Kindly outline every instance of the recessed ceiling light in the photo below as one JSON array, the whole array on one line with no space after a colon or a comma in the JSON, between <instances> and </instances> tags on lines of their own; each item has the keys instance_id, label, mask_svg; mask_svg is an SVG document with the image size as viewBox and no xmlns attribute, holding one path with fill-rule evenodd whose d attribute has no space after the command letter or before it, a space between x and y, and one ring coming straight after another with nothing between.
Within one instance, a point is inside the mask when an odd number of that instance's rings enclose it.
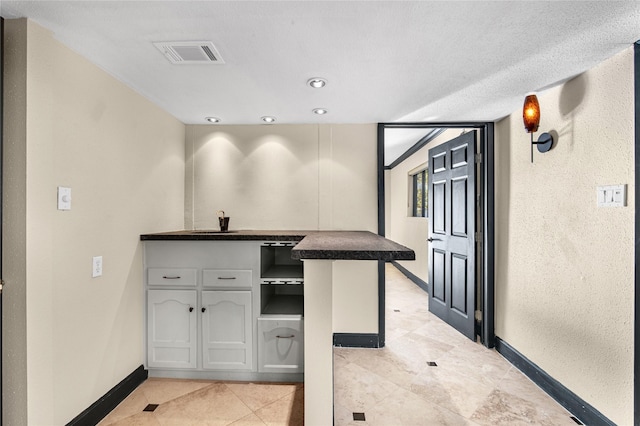
<instances>
[{"instance_id":1,"label":"recessed ceiling light","mask_svg":"<svg viewBox=\"0 0 640 426\"><path fill-rule=\"evenodd\" d=\"M266 123L270 124L276 121L275 117L269 116L264 116L260 118Z\"/></svg>"},{"instance_id":2,"label":"recessed ceiling light","mask_svg":"<svg viewBox=\"0 0 640 426\"><path fill-rule=\"evenodd\" d=\"M219 123L221 121L220 118L216 117L206 117L205 120L211 123Z\"/></svg>"},{"instance_id":3,"label":"recessed ceiling light","mask_svg":"<svg viewBox=\"0 0 640 426\"><path fill-rule=\"evenodd\" d=\"M315 77L308 80L307 83L310 87L315 88L320 88L324 87L327 83L327 80L323 78L317 77Z\"/></svg>"},{"instance_id":4,"label":"recessed ceiling light","mask_svg":"<svg viewBox=\"0 0 640 426\"><path fill-rule=\"evenodd\" d=\"M318 115L323 115L327 113L328 111L327 109L323 108L315 108L317 109L313 109L313 113L317 114Z\"/></svg>"}]
</instances>

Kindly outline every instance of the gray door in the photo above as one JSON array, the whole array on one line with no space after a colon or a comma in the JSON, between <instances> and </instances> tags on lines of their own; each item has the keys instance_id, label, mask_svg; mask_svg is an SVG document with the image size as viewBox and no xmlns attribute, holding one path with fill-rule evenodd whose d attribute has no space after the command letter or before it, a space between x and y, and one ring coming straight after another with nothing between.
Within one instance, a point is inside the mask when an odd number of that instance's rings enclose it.
<instances>
[{"instance_id":1,"label":"gray door","mask_svg":"<svg viewBox=\"0 0 640 426\"><path fill-rule=\"evenodd\" d=\"M429 310L469 338L475 339L475 305L476 301L475 272L475 226L476 222L475 205L475 150L476 132L472 131L431 149L429 155L428 180L429 184L428 197L429 223Z\"/></svg>"}]
</instances>

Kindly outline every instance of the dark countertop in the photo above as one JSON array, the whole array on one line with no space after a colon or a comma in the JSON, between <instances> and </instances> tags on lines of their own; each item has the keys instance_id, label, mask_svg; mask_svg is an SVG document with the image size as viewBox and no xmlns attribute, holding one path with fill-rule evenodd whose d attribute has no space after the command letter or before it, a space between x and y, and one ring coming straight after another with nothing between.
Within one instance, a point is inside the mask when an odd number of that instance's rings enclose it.
<instances>
[{"instance_id":1,"label":"dark countertop","mask_svg":"<svg viewBox=\"0 0 640 426\"><path fill-rule=\"evenodd\" d=\"M378 235L367 231L319 231L308 235L292 249L292 259L363 260L381 260L385 261L400 260L415 260L415 251Z\"/></svg>"},{"instance_id":2,"label":"dark countertop","mask_svg":"<svg viewBox=\"0 0 640 426\"><path fill-rule=\"evenodd\" d=\"M415 260L415 254L413 250L371 232L365 231L290 231L240 230L223 233L213 230L186 230L178 231L140 235L141 240L146 241L152 240L225 241L300 241L292 250L292 259L361 260L381 260L385 261L400 260Z\"/></svg>"},{"instance_id":3,"label":"dark countertop","mask_svg":"<svg viewBox=\"0 0 640 426\"><path fill-rule=\"evenodd\" d=\"M271 230L267 231L263 230L232 230L224 233L217 230L184 230L140 235L140 239L144 241L153 240L219 240L242 241L300 241L307 235L315 231L309 231Z\"/></svg>"}]
</instances>

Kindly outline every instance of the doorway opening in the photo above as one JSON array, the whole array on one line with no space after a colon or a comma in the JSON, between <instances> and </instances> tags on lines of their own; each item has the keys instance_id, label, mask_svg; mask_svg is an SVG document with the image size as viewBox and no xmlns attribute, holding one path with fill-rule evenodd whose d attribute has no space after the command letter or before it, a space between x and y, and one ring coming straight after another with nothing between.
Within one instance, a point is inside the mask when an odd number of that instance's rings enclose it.
<instances>
[{"instance_id":1,"label":"doorway opening","mask_svg":"<svg viewBox=\"0 0 640 426\"><path fill-rule=\"evenodd\" d=\"M411 202L433 203L432 194L419 194L416 190L414 175L426 170L430 175L427 150L468 132L474 132L477 136L471 158L475 165L472 169L475 193L472 200L475 216L471 238L475 241L474 265L471 271L475 280L475 312L469 312L475 324L473 335L480 338L483 345L490 348L495 345L494 318L494 127L492 122L456 122L452 123L378 123L378 233L416 250L416 262L429 263L426 259L433 243L427 241L427 237L432 238L433 218L426 213L420 218L410 213L416 211ZM384 265L381 261L378 268L379 310L379 337L380 347L384 347L385 335L385 276ZM434 278L424 279L428 274L413 267L414 272L396 264L412 281L433 293ZM422 229L418 232L399 232L397 224L394 229L394 218L403 215ZM407 205L390 205L394 190L411 200ZM420 211L432 211L433 206L426 205ZM391 179L393 169L396 170L393 190ZM405 188L398 182L398 176L406 182ZM431 184L427 182L421 187L429 188ZM406 238L413 238L412 242L406 243Z\"/></svg>"}]
</instances>

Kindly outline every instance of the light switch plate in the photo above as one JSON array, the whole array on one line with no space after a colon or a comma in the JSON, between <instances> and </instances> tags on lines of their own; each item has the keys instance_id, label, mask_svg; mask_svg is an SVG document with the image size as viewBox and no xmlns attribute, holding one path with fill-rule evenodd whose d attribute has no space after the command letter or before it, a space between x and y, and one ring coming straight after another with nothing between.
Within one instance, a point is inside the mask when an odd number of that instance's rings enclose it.
<instances>
[{"instance_id":1,"label":"light switch plate","mask_svg":"<svg viewBox=\"0 0 640 426\"><path fill-rule=\"evenodd\" d=\"M62 187L58 186L58 210L71 210L71 188L66 187Z\"/></svg>"},{"instance_id":2,"label":"light switch plate","mask_svg":"<svg viewBox=\"0 0 640 426\"><path fill-rule=\"evenodd\" d=\"M102 256L95 256L93 258L92 277L97 277L102 276L103 264L103 260Z\"/></svg>"},{"instance_id":3,"label":"light switch plate","mask_svg":"<svg viewBox=\"0 0 640 426\"><path fill-rule=\"evenodd\" d=\"M598 207L622 207L626 206L626 192L627 184L617 185L597 186L597 203Z\"/></svg>"}]
</instances>

